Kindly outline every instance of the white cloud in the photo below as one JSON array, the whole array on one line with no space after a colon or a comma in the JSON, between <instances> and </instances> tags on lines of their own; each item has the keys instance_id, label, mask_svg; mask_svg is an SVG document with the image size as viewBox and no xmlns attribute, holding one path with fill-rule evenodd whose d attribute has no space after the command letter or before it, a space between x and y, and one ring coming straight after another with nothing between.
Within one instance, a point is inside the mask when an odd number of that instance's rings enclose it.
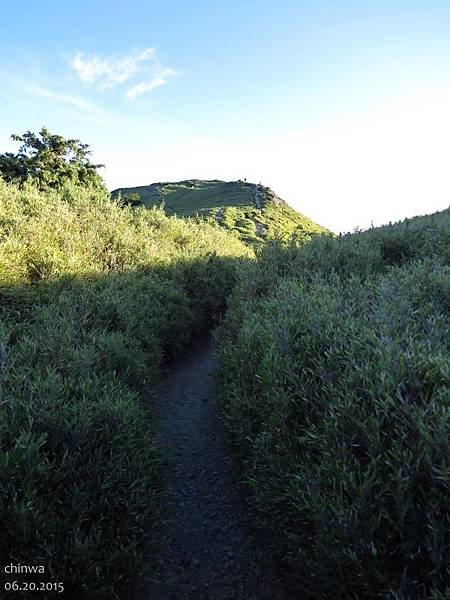
<instances>
[{"instance_id":1,"label":"white cloud","mask_svg":"<svg viewBox=\"0 0 450 600\"><path fill-rule=\"evenodd\" d=\"M69 58L69 63L76 72L81 80L86 83L98 84L103 89L110 88L119 84L126 82L137 74L143 66L154 58L155 52L154 48L148 48L141 51L131 52L122 56L117 57L105 57L94 54L90 55L86 55L81 52L77 52L74 56Z\"/></svg>"},{"instance_id":2,"label":"white cloud","mask_svg":"<svg viewBox=\"0 0 450 600\"><path fill-rule=\"evenodd\" d=\"M147 81L143 81L133 86L127 90L126 95L130 100L133 100L139 96L143 94L156 88L166 84L169 77L177 74L177 72L170 68L165 68L158 73L154 75L151 79Z\"/></svg>"},{"instance_id":3,"label":"white cloud","mask_svg":"<svg viewBox=\"0 0 450 600\"><path fill-rule=\"evenodd\" d=\"M127 90L125 94L128 99L133 100L145 93L150 91L167 83L169 77L177 74L176 70L169 68L163 68L155 58L155 48L148 48L140 51L136 51L120 56L113 56L107 57L94 54L90 55L78 52L73 56L68 58L69 63L82 82L92 84L103 90L128 83L134 83Z\"/></svg>"}]
</instances>

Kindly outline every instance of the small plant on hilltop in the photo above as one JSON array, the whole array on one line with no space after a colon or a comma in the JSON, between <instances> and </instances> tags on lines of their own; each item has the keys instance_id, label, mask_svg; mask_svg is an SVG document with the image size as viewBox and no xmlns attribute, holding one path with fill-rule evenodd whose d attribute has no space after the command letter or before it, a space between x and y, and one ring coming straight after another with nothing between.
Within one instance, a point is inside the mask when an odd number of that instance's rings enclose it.
<instances>
[{"instance_id":1,"label":"small plant on hilltop","mask_svg":"<svg viewBox=\"0 0 450 600\"><path fill-rule=\"evenodd\" d=\"M136 207L137 206L141 206L142 204L140 199L140 195L137 193L130 193L122 196L121 197L122 202L127 205Z\"/></svg>"}]
</instances>

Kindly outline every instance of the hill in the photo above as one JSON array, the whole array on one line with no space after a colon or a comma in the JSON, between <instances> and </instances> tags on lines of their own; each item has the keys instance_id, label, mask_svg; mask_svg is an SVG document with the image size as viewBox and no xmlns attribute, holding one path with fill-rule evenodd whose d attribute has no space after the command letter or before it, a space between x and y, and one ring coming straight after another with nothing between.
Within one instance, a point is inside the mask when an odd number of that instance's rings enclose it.
<instances>
[{"instance_id":1,"label":"hill","mask_svg":"<svg viewBox=\"0 0 450 600\"><path fill-rule=\"evenodd\" d=\"M200 216L209 220L213 219L226 229L232 232L247 244L259 245L265 240L280 237L289 237L295 233L301 240L309 238L313 233L324 233L325 229L291 207L268 187L240 180L228 182L217 180L197 180L193 179L178 182L154 183L148 186L121 188L112 191L112 197L130 198L131 194L139 196L140 203L147 207L163 205L166 214L187 217Z\"/></svg>"}]
</instances>

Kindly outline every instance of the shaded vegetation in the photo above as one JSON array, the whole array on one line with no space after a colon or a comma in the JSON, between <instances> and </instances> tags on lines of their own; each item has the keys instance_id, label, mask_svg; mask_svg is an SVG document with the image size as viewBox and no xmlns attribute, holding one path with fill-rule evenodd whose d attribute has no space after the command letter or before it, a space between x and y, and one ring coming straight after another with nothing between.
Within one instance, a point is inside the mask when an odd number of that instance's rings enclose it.
<instances>
[{"instance_id":1,"label":"shaded vegetation","mask_svg":"<svg viewBox=\"0 0 450 600\"><path fill-rule=\"evenodd\" d=\"M233 293L225 321L220 328L221 392L223 410L235 441L242 454L253 503L272 539L272 550L280 558L296 598L388 598L405 600L447 597L450 578L450 456L448 451L450 423L450 336L450 212L409 220L397 225L337 238L322 235L304 247L268 244L254 263L241 267L240 282Z\"/></svg>"},{"instance_id":2,"label":"shaded vegetation","mask_svg":"<svg viewBox=\"0 0 450 600\"><path fill-rule=\"evenodd\" d=\"M326 230L292 208L277 196L267 187L242 181L225 182L218 180L207 181L201 180L187 180L173 183L157 183L146 186L116 189L112 193L113 197L129 197L138 195L142 204L147 207L162 206L167 214L175 214L181 216L200 216L210 221L215 221L247 244L256 247L263 245L265 241L276 238L288 239L294 234L302 241L307 241L314 233L324 233Z\"/></svg>"},{"instance_id":3,"label":"shaded vegetation","mask_svg":"<svg viewBox=\"0 0 450 600\"><path fill-rule=\"evenodd\" d=\"M248 255L246 247L217 227L167 216L160 210L133 209L111 202L107 193L67 186L59 192L42 193L27 184L21 188L0 181L0 478L0 564L43 564L47 581L64 581L66 598L132 598L143 571L154 568L161 521L162 468L160 458L153 442L149 395L166 360L181 352L195 330L211 325L218 318L234 282L235 260Z\"/></svg>"}]
</instances>

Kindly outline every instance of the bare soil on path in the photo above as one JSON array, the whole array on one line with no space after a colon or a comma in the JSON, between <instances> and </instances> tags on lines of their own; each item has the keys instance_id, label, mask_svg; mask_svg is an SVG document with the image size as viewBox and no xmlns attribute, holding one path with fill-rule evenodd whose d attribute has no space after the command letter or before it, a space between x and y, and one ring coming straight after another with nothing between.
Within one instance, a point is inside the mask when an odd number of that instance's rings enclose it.
<instances>
[{"instance_id":1,"label":"bare soil on path","mask_svg":"<svg viewBox=\"0 0 450 600\"><path fill-rule=\"evenodd\" d=\"M212 340L208 337L198 341L190 348L184 361L177 364L161 386L156 405L159 440L168 464L168 507L171 518L159 563L158 583L152 583L147 589L146 600L285 600L280 583L268 565L264 545L252 526L253 520L245 501L245 494L240 482L241 474L236 460L227 445L216 402L216 365Z\"/></svg>"}]
</instances>

